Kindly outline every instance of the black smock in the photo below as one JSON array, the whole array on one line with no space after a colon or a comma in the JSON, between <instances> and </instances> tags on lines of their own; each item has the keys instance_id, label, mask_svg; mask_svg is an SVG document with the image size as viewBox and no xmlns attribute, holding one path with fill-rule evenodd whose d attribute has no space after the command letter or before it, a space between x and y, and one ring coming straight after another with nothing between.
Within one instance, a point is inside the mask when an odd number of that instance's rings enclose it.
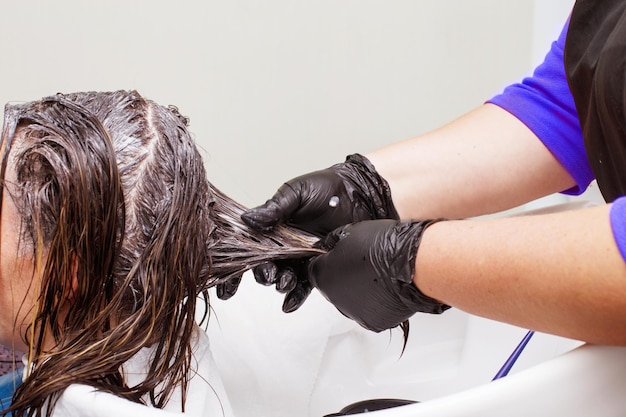
<instances>
[{"instance_id":1,"label":"black smock","mask_svg":"<svg viewBox=\"0 0 626 417\"><path fill-rule=\"evenodd\" d=\"M626 193L626 1L618 0L604 0L600 1L580 0L575 3L571 17L565 47L565 68L569 85L573 95L579 117L589 161L605 200L610 202Z\"/></svg>"}]
</instances>

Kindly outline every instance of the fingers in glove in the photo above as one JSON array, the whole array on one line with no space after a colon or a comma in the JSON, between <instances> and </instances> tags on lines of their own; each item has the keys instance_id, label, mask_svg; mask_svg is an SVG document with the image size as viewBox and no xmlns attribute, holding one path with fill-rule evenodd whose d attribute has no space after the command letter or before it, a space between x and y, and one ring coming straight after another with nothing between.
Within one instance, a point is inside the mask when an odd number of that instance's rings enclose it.
<instances>
[{"instance_id":1,"label":"fingers in glove","mask_svg":"<svg viewBox=\"0 0 626 417\"><path fill-rule=\"evenodd\" d=\"M278 268L277 265L273 262L266 262L252 269L256 281L260 284L267 286L273 285L275 282L276 284Z\"/></svg>"},{"instance_id":2,"label":"fingers in glove","mask_svg":"<svg viewBox=\"0 0 626 417\"><path fill-rule=\"evenodd\" d=\"M286 267L278 271L277 275L276 286L276 290L281 293L285 294L290 292L296 288L297 282L297 276L293 268L286 266Z\"/></svg>"},{"instance_id":3,"label":"fingers in glove","mask_svg":"<svg viewBox=\"0 0 626 417\"><path fill-rule=\"evenodd\" d=\"M221 283L216 286L216 291L218 298L223 300L227 300L234 296L237 291L242 278L242 276L237 276L239 277L234 277L222 283Z\"/></svg>"},{"instance_id":4,"label":"fingers in glove","mask_svg":"<svg viewBox=\"0 0 626 417\"><path fill-rule=\"evenodd\" d=\"M288 313L292 312L296 310L304 303L306 299L312 291L312 287L310 283L305 279L297 280L297 284L295 288L285 296L284 302L282 308L283 312Z\"/></svg>"},{"instance_id":5,"label":"fingers in glove","mask_svg":"<svg viewBox=\"0 0 626 417\"><path fill-rule=\"evenodd\" d=\"M294 290L300 280L308 281L308 274L307 269L309 258L302 258L300 259L294 259L276 260L275 263L277 268L276 289L282 293L288 293Z\"/></svg>"},{"instance_id":6,"label":"fingers in glove","mask_svg":"<svg viewBox=\"0 0 626 417\"><path fill-rule=\"evenodd\" d=\"M276 224L289 218L291 214L300 208L301 197L289 184L285 183L277 191L272 198L264 204L246 211L241 216L244 223L255 230L267 232L272 230Z\"/></svg>"}]
</instances>

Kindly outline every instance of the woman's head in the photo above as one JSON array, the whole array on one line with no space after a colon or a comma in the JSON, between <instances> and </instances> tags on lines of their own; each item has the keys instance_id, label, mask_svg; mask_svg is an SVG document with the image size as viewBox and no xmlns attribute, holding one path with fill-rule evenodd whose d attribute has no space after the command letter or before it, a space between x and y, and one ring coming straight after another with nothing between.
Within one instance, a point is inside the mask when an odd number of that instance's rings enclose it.
<instances>
[{"instance_id":1,"label":"woman's head","mask_svg":"<svg viewBox=\"0 0 626 417\"><path fill-rule=\"evenodd\" d=\"M207 247L212 226L209 214L211 195L202 160L186 127L188 121L174 108L161 106L140 96L137 92L118 91L111 93L80 93L54 96L30 103L6 107L2 141L3 204L2 209L2 261L7 255L30 265L18 279L28 284L13 299L20 311L11 319L28 349L33 366L32 378L28 378L18 393L30 401L30 406L42 406L33 397L43 400L70 382L81 382L105 389L134 400L150 392L156 406L166 401L170 393L166 388L161 395L153 390L160 383L175 385L183 379L190 359L189 345L194 321L196 295L207 287L209 261ZM152 369L159 377L132 388L125 387L119 366L143 347L157 344L156 359ZM45 378L69 372L73 379L50 385L41 383ZM3 253L13 249L4 244L5 232L16 235L14 254ZM9 216L14 215L15 229L5 230L5 215L10 226ZM1 276L3 288L10 276Z\"/></svg>"},{"instance_id":2,"label":"woman's head","mask_svg":"<svg viewBox=\"0 0 626 417\"><path fill-rule=\"evenodd\" d=\"M269 234L252 231L239 218L244 208L208 183L201 157L187 128L188 121L173 107L164 107L142 97L135 91L95 92L58 95L26 104L6 106L0 153L1 205L0 309L9 304L15 314L0 320L0 335L6 340L20 338L29 355L30 374L14 395L13 415L45 413L62 390L72 383L84 383L137 402L149 402L162 408L176 387L181 387L183 405L192 358L197 296L216 284L240 279L243 272L270 259L307 257L321 252L311 247L317 239L282 225ZM120 366L146 345L154 348L145 381L128 387Z\"/></svg>"}]
</instances>

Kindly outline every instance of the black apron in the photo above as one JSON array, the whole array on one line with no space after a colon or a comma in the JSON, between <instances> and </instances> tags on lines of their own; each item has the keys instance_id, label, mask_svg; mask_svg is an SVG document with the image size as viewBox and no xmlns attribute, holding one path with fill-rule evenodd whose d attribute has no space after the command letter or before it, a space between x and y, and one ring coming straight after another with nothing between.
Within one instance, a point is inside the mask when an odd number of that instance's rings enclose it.
<instances>
[{"instance_id":1,"label":"black apron","mask_svg":"<svg viewBox=\"0 0 626 417\"><path fill-rule=\"evenodd\" d=\"M569 85L573 95L579 117L589 161L605 200L610 202L621 196L626 195L626 0L577 0L572 13L565 48L565 68Z\"/></svg>"}]
</instances>

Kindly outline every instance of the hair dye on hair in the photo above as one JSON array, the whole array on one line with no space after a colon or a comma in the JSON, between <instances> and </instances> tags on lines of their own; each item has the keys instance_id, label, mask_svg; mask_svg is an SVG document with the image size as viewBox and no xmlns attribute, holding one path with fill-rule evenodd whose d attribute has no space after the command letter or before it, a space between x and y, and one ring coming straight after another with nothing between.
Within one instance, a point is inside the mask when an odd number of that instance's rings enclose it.
<instances>
[{"instance_id":1,"label":"hair dye on hair","mask_svg":"<svg viewBox=\"0 0 626 417\"><path fill-rule=\"evenodd\" d=\"M20 250L30 251L38 277L36 306L21 306L34 312L23 338L29 348L29 375L15 393L11 410L14 416L49 416L62 390L74 383L85 384L135 402L162 408L168 402L176 386L181 387L183 410L190 371L197 299L212 286L241 276L244 271L269 260L309 256L321 252L311 247L317 239L283 225L270 234L251 231L240 219L243 207L219 191L207 179L202 159L187 128L188 120L173 107L162 106L139 95L136 91L60 94L29 103L5 106L0 176L3 192L10 194L20 215ZM121 366L145 346L155 347L147 378L135 386L128 386ZM8 169L15 169L15 182L4 181ZM70 299L65 315L58 314ZM208 312L208 296L203 299Z\"/></svg>"}]
</instances>

